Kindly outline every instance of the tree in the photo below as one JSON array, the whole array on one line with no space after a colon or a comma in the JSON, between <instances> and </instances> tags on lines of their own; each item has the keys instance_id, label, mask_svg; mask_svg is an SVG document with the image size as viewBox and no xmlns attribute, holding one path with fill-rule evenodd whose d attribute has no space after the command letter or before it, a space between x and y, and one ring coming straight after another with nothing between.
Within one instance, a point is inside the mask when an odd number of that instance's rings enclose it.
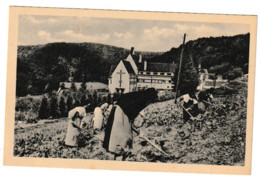
<instances>
[{"instance_id":1,"label":"tree","mask_svg":"<svg viewBox=\"0 0 260 180\"><path fill-rule=\"evenodd\" d=\"M58 118L60 115L59 109L58 105L57 98L54 94L51 98L50 107L50 114L52 117L53 118Z\"/></svg>"},{"instance_id":2,"label":"tree","mask_svg":"<svg viewBox=\"0 0 260 180\"><path fill-rule=\"evenodd\" d=\"M66 105L64 97L61 97L60 100L59 105L60 113L61 117L65 117L67 112L66 109Z\"/></svg>"},{"instance_id":3,"label":"tree","mask_svg":"<svg viewBox=\"0 0 260 180\"><path fill-rule=\"evenodd\" d=\"M47 100L46 96L43 96L39 110L39 114L38 115L39 119L45 119L49 117L49 113L48 102L48 98Z\"/></svg>"},{"instance_id":4,"label":"tree","mask_svg":"<svg viewBox=\"0 0 260 180\"><path fill-rule=\"evenodd\" d=\"M185 49L183 55L183 60L182 64L180 77L179 88L180 93L179 95L191 92L195 92L199 83L199 76L194 64L194 60L191 54L190 55L188 49ZM176 69L174 78L173 78L175 86L177 83L177 78L179 69L179 65Z\"/></svg>"},{"instance_id":5,"label":"tree","mask_svg":"<svg viewBox=\"0 0 260 180\"><path fill-rule=\"evenodd\" d=\"M85 95L82 95L80 102L81 106L83 106L87 104L87 100Z\"/></svg>"},{"instance_id":6,"label":"tree","mask_svg":"<svg viewBox=\"0 0 260 180\"><path fill-rule=\"evenodd\" d=\"M67 99L67 111L68 111L72 110L73 106L73 100L70 94Z\"/></svg>"},{"instance_id":7,"label":"tree","mask_svg":"<svg viewBox=\"0 0 260 180\"><path fill-rule=\"evenodd\" d=\"M74 82L73 81L70 88L72 91L76 91L77 90L76 86Z\"/></svg>"},{"instance_id":8,"label":"tree","mask_svg":"<svg viewBox=\"0 0 260 180\"><path fill-rule=\"evenodd\" d=\"M81 105L81 103L77 98L75 101L74 107L77 107Z\"/></svg>"},{"instance_id":9,"label":"tree","mask_svg":"<svg viewBox=\"0 0 260 180\"><path fill-rule=\"evenodd\" d=\"M107 103L110 104L112 103L111 99L111 95L112 94L108 93L107 98Z\"/></svg>"},{"instance_id":10,"label":"tree","mask_svg":"<svg viewBox=\"0 0 260 180\"><path fill-rule=\"evenodd\" d=\"M242 76L243 74L242 68L235 68L231 70L226 73L226 76L228 80L233 80L237 78Z\"/></svg>"},{"instance_id":11,"label":"tree","mask_svg":"<svg viewBox=\"0 0 260 180\"><path fill-rule=\"evenodd\" d=\"M83 82L82 81L80 90L83 92L87 91L86 90L86 84L87 83Z\"/></svg>"}]
</instances>

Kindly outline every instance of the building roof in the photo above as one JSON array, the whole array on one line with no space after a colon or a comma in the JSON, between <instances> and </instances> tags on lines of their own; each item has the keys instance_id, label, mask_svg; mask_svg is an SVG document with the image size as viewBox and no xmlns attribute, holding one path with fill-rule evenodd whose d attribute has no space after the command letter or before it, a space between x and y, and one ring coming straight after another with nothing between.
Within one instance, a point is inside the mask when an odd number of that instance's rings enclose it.
<instances>
[{"instance_id":1,"label":"building roof","mask_svg":"<svg viewBox=\"0 0 260 180\"><path fill-rule=\"evenodd\" d=\"M126 69L129 74L135 74L134 69L132 67L130 62L128 61L122 60L123 63ZM118 65L111 65L109 75L109 77L111 77L117 66Z\"/></svg>"},{"instance_id":2,"label":"building roof","mask_svg":"<svg viewBox=\"0 0 260 180\"><path fill-rule=\"evenodd\" d=\"M109 75L109 77L111 77L113 73L117 66L115 65L111 65Z\"/></svg>"},{"instance_id":3,"label":"building roof","mask_svg":"<svg viewBox=\"0 0 260 180\"><path fill-rule=\"evenodd\" d=\"M175 64L169 63L151 63L147 62L147 67L146 71L155 72L175 72L176 67ZM144 71L144 63L138 63L138 67L139 71Z\"/></svg>"},{"instance_id":4,"label":"building roof","mask_svg":"<svg viewBox=\"0 0 260 180\"><path fill-rule=\"evenodd\" d=\"M135 74L135 72L133 68L132 67L131 63L128 61L123 60L122 63L123 61L124 66L125 66L127 71L128 71L129 74Z\"/></svg>"}]
</instances>

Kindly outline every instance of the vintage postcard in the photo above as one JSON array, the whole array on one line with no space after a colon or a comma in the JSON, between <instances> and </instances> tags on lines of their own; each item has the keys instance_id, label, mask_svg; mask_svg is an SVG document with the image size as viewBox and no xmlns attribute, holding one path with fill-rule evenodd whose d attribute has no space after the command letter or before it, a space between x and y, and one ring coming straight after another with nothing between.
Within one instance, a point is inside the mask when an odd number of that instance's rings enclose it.
<instances>
[{"instance_id":1,"label":"vintage postcard","mask_svg":"<svg viewBox=\"0 0 260 180\"><path fill-rule=\"evenodd\" d=\"M67 168L103 169L116 170L149 171L196 173L245 174L251 174L251 160L256 42L256 16L153 12L44 8L22 7L10 7L8 54L7 85L4 154L4 165Z\"/></svg>"}]
</instances>

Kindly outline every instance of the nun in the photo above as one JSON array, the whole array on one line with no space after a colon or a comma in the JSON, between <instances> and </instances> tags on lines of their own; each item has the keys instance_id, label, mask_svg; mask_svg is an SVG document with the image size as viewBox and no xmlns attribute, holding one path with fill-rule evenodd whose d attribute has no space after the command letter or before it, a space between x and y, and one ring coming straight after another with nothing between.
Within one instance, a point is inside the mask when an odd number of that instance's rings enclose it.
<instances>
[{"instance_id":1,"label":"nun","mask_svg":"<svg viewBox=\"0 0 260 180\"><path fill-rule=\"evenodd\" d=\"M196 97L194 93L192 92L188 92L188 93L181 96L178 100L179 102L183 103L183 124L187 123L190 119L191 121L191 114L192 116L192 117L197 116L198 102Z\"/></svg>"},{"instance_id":2,"label":"nun","mask_svg":"<svg viewBox=\"0 0 260 180\"><path fill-rule=\"evenodd\" d=\"M157 92L154 88L150 88L142 91L132 92L121 95L116 105L114 106L108 119L105 131L105 135L104 139L103 146L107 151L113 153L115 160L124 160L125 155L132 149L133 142L132 127L135 119L138 115L140 117L139 113L147 106L151 103L158 98Z\"/></svg>"},{"instance_id":3,"label":"nun","mask_svg":"<svg viewBox=\"0 0 260 180\"><path fill-rule=\"evenodd\" d=\"M65 145L67 145L69 147L77 147L78 145L78 137L80 133L82 120L87 115L86 112L85 107L77 107L68 112L68 122L67 131L65 139Z\"/></svg>"},{"instance_id":4,"label":"nun","mask_svg":"<svg viewBox=\"0 0 260 180\"><path fill-rule=\"evenodd\" d=\"M101 130L104 124L104 114L108 106L108 103L105 103L99 107L96 107L94 110L94 116L93 118L94 124L93 126L94 132L97 132Z\"/></svg>"}]
</instances>

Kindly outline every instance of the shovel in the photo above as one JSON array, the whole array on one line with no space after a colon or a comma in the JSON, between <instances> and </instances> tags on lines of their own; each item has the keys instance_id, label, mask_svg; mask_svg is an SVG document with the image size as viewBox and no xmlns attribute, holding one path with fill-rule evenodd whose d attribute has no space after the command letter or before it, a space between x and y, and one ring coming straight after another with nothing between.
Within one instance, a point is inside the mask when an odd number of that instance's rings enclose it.
<instances>
[{"instance_id":1,"label":"shovel","mask_svg":"<svg viewBox=\"0 0 260 180\"><path fill-rule=\"evenodd\" d=\"M151 141L146 137L142 135L141 135L139 131L133 127L132 126L133 131L137 133L139 136L140 134L140 138L143 138L145 140L155 148L159 151L161 152L168 157L169 157L171 156L164 151L157 145L153 142Z\"/></svg>"}]
</instances>

